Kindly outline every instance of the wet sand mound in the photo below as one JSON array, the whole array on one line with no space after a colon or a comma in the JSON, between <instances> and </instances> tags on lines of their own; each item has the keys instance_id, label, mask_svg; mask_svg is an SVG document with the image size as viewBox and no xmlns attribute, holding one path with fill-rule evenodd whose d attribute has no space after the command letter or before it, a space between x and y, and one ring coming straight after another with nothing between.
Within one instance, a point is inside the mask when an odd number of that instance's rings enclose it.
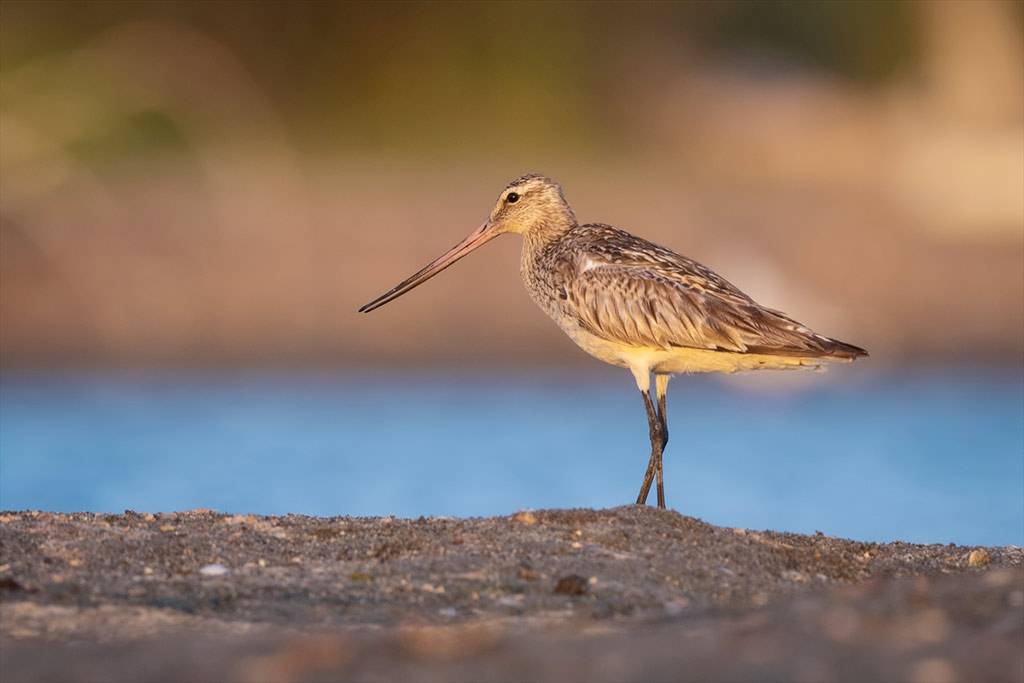
<instances>
[{"instance_id":1,"label":"wet sand mound","mask_svg":"<svg viewBox=\"0 0 1024 683\"><path fill-rule=\"evenodd\" d=\"M668 511L632 506L605 510L553 510L477 519L229 516L206 511L112 515L12 512L0 514L0 624L2 631L1 680L129 681L484 680L905 680L936 681L1021 680L1024 672L1024 553L1022 549L856 542L826 537L720 528Z\"/></svg>"}]
</instances>

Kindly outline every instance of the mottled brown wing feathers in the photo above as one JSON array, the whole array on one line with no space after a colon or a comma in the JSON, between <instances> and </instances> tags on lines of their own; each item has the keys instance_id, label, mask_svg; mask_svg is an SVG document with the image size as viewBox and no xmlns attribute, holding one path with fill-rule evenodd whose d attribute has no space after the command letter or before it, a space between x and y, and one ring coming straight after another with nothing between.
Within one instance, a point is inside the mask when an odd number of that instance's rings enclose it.
<instances>
[{"instance_id":1,"label":"mottled brown wing feathers","mask_svg":"<svg viewBox=\"0 0 1024 683\"><path fill-rule=\"evenodd\" d=\"M665 348L677 346L745 351L745 346L728 328L720 325L708 310L715 307L699 292L660 281L657 275L646 270L629 266L610 265L595 267L582 273L574 279L569 290L569 302L574 304L579 321L584 328L602 338L634 346L651 346Z\"/></svg>"},{"instance_id":2,"label":"mottled brown wing feathers","mask_svg":"<svg viewBox=\"0 0 1024 683\"><path fill-rule=\"evenodd\" d=\"M577 252L575 273L566 283L567 303L583 328L604 339L633 346L649 346L658 348L685 347L744 353L762 353L778 355L855 357L864 354L862 349L818 335L780 312L762 307L732 285L702 265L615 229L610 235L614 240L603 239L597 248Z\"/></svg>"}]
</instances>

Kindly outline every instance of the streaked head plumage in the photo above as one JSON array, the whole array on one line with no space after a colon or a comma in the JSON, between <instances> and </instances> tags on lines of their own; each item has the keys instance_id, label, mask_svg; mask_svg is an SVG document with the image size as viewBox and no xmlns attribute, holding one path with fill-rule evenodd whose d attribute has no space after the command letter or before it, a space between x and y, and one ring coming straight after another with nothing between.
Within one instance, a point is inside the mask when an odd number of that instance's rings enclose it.
<instances>
[{"instance_id":1,"label":"streaked head plumage","mask_svg":"<svg viewBox=\"0 0 1024 683\"><path fill-rule=\"evenodd\" d=\"M570 227L576 224L576 218L564 195L562 188L555 180L538 173L528 173L509 182L501 192L489 218L490 223L498 231L524 234L543 227Z\"/></svg>"}]
</instances>

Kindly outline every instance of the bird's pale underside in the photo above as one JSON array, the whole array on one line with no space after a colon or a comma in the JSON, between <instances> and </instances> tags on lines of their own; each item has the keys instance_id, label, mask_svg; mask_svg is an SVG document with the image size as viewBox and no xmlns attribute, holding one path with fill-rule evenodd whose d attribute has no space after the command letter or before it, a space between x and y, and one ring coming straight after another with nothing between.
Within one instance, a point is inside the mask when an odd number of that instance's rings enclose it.
<instances>
[{"instance_id":1,"label":"bird's pale underside","mask_svg":"<svg viewBox=\"0 0 1024 683\"><path fill-rule=\"evenodd\" d=\"M760 305L708 267L608 224L578 224L557 182L532 173L512 181L502 192L488 220L456 247L360 310L370 311L409 291L500 233L513 232L523 235L521 274L530 296L581 348L602 361L630 369L644 397L653 450L637 503L645 503L652 478L658 477L658 505L664 507L662 453L668 437L664 394L669 376L679 373L817 367L827 361L848 362L867 353L863 349L816 333L781 312ZM656 408L649 394L651 372L656 375Z\"/></svg>"}]
</instances>

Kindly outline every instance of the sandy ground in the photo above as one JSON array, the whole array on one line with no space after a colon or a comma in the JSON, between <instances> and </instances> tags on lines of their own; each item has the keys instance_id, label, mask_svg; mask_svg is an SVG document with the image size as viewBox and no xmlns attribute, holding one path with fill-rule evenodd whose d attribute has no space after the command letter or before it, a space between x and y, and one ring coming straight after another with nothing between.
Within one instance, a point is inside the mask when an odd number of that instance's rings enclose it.
<instances>
[{"instance_id":1,"label":"sandy ground","mask_svg":"<svg viewBox=\"0 0 1024 683\"><path fill-rule=\"evenodd\" d=\"M949 545L873 544L831 538L715 527L670 511L631 506L606 510L554 510L478 519L337 518L230 516L208 512L112 515L11 512L0 514L0 677L4 681L391 681L595 680L600 681L720 680L741 681L1024 681L1024 550L1014 547L981 549Z\"/></svg>"}]
</instances>

